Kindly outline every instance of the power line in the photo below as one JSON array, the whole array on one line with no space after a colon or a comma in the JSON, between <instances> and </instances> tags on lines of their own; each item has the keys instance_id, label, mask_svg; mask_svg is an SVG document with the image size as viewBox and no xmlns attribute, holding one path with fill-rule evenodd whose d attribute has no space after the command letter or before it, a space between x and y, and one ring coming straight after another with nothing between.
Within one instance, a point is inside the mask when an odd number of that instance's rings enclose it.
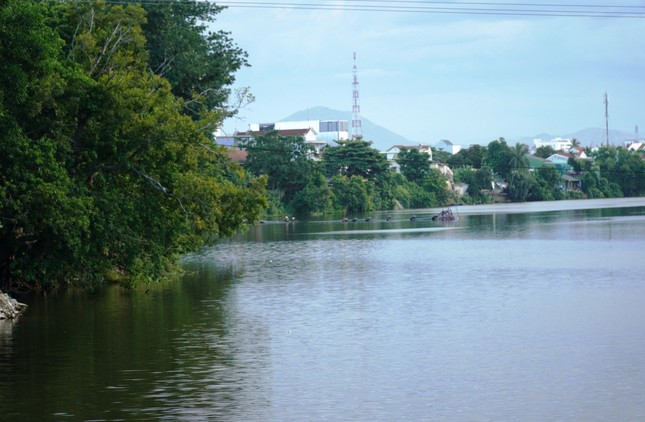
<instances>
[{"instance_id":1,"label":"power line","mask_svg":"<svg viewBox=\"0 0 645 422\"><path fill-rule=\"evenodd\" d=\"M601 5L583 4L494 2L461 2L406 0L401 1L387 0L347 0L347 3L334 3L321 1L315 2L297 2L289 1L283 2L248 0L231 0L213 1L199 0L195 1L187 0L106 0L111 4L140 4L145 5L211 3L220 6L235 8L308 10L398 13L452 14L461 15L489 15L514 16L559 17L606 18L620 18L641 19L645 18L645 6L638 6L619 4L605 4ZM93 0L80 0L88 2Z\"/></svg>"},{"instance_id":2,"label":"power line","mask_svg":"<svg viewBox=\"0 0 645 422\"><path fill-rule=\"evenodd\" d=\"M571 5L550 3L546 4L532 3L527 4L517 3L473 2L456 3L452 2L406 1L374 0L354 0L344 4L320 2L307 3L297 2L274 2L247 0L224 0L216 3L223 6L246 8L324 10L333 11L398 12L417 13L488 15L506 15L568 17L630 18L645 18L645 7L641 6L615 5L601 5L579 4Z\"/></svg>"}]
</instances>

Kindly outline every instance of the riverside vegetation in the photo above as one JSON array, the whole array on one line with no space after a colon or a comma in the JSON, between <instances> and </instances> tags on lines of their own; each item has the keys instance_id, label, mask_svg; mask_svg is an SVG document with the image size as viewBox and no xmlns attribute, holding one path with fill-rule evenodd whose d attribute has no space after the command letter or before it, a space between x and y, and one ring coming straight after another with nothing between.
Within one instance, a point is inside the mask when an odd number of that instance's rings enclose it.
<instances>
[{"instance_id":1,"label":"riverside vegetation","mask_svg":"<svg viewBox=\"0 0 645 422\"><path fill-rule=\"evenodd\" d=\"M430 168L428 155L413 148L399 153L400 173L393 172L384 156L363 139L344 141L326 148L321 156L299 137L283 137L272 131L241 144L249 154L244 166L231 162L226 149L213 143L214 129L253 98L247 89L231 90L236 71L248 65L247 56L225 32L207 32L205 24L213 22L223 8L207 2L167 1L115 4L98 1L59 2L18 0L0 4L0 188L0 288L12 290L32 290L71 286L92 287L111 280L132 286L154 280L173 270L177 257L230 235L263 216L291 214L305 215L335 211L347 213L399 207L412 208L441 206L453 201L445 176ZM612 197L641 195L645 187L641 157L622 148L603 147L591 161L571 163L581 176L583 192L572 194L561 191L559 169L550 166L529 173L524 145L509 147L502 138L485 147L473 146L451 157L439 150L433 157L455 169L455 181L469 184L468 194L460 202L489 202L488 190L494 177L508 180L508 197L514 201L563 199L569 197Z\"/></svg>"}]
</instances>

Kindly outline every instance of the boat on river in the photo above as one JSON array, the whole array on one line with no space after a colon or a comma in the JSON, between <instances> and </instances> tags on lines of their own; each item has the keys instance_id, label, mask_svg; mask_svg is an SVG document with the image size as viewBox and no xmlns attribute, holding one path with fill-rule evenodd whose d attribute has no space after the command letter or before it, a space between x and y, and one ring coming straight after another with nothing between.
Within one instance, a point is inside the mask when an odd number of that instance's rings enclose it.
<instances>
[{"instance_id":1,"label":"boat on river","mask_svg":"<svg viewBox=\"0 0 645 422\"><path fill-rule=\"evenodd\" d=\"M452 210L449 208L444 210L443 210L439 213L434 215L432 218L433 221L457 221L458 219L458 215L453 214Z\"/></svg>"}]
</instances>

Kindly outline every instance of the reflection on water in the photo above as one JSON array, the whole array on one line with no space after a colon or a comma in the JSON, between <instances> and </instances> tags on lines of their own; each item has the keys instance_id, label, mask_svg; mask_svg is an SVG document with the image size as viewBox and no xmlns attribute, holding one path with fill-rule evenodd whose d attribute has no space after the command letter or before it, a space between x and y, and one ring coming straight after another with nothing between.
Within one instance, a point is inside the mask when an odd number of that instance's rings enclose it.
<instances>
[{"instance_id":1,"label":"reflection on water","mask_svg":"<svg viewBox=\"0 0 645 422\"><path fill-rule=\"evenodd\" d=\"M410 212L371 215L372 220L343 223L340 218L259 225L237 238L185 258L185 276L146 292L128 292L113 288L89 297L78 295L41 297L31 300L28 314L0 333L0 415L23 420L91 420L139 419L248 421L337 420L538 420L642 420L645 416L645 329L645 286L641 256L645 231L645 203L616 207L612 207L559 210L552 204L539 204L537 213L528 206L462 207L458 222L436 223L430 218L437 210L415 210L416 222L409 221Z\"/></svg>"}]
</instances>

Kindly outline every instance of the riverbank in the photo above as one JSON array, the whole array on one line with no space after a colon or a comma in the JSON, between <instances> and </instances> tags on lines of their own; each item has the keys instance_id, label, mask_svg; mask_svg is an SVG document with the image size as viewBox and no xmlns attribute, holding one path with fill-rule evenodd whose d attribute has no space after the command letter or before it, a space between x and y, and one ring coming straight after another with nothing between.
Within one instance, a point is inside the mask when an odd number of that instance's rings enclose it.
<instances>
[{"instance_id":1,"label":"riverbank","mask_svg":"<svg viewBox=\"0 0 645 422\"><path fill-rule=\"evenodd\" d=\"M26 311L27 305L19 302L11 297L7 294L0 291L0 320L5 319L13 319L17 317Z\"/></svg>"}]
</instances>

